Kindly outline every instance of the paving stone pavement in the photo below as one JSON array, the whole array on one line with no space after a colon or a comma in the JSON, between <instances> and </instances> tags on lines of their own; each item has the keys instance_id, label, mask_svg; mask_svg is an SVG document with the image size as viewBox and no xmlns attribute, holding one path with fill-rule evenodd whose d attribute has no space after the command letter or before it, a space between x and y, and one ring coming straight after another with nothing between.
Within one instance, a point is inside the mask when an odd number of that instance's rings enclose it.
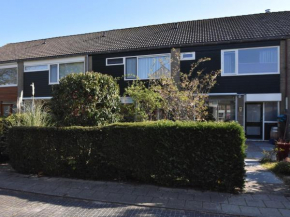
<instances>
[{"instance_id":1,"label":"paving stone pavement","mask_svg":"<svg viewBox=\"0 0 290 217\"><path fill-rule=\"evenodd\" d=\"M267 142L247 142L248 147L247 150L247 156L245 162L247 174L245 188L245 193L262 193L281 194L290 193L288 186L284 185L283 181L278 178L274 174L263 167L259 162L263 156L263 150L268 151L273 150L274 145L270 144Z\"/></svg>"},{"instance_id":2,"label":"paving stone pavement","mask_svg":"<svg viewBox=\"0 0 290 217\"><path fill-rule=\"evenodd\" d=\"M25 175L16 173L9 165L0 165L0 189L11 190L16 190L20 192L28 192L42 195L59 196L65 199L81 199L109 203L115 203L120 205L130 205L144 207L153 207L175 209L182 211L203 211L217 213L232 214L242 216L268 216L272 217L281 216L290 216L290 196L289 189L278 179L272 174L262 168L257 161L257 159L247 159L247 179L245 192L240 194L233 194L213 192L204 192L192 189L180 189L160 187L151 185L135 185L130 183L94 181L59 178L39 177L32 175ZM272 147L267 144L253 143L249 143L248 153L253 156L260 152L262 147L266 146L270 149ZM71 211L75 207L70 207ZM259 174L250 174L254 172Z\"/></svg>"},{"instance_id":3,"label":"paving stone pavement","mask_svg":"<svg viewBox=\"0 0 290 217\"><path fill-rule=\"evenodd\" d=\"M0 217L31 217L35 216L40 217L63 217L67 216L71 217L96 216L122 216L131 217L136 216L167 217L233 217L233 215L219 214L210 213L195 211L179 210L156 208L152 208L136 206L107 203L91 201L87 201L76 199L63 198L52 196L37 195L29 193L17 192L0 189Z\"/></svg>"},{"instance_id":4,"label":"paving stone pavement","mask_svg":"<svg viewBox=\"0 0 290 217\"><path fill-rule=\"evenodd\" d=\"M233 194L213 192L204 192L191 189L178 189L161 187L150 185L136 185L128 183L92 181L61 178L37 177L38 176L18 174L12 170L9 165L0 165L0 189L4 189L4 192L8 190L17 190L21 193L28 192L38 194L37 197L48 196L58 196L64 199L81 199L109 203L116 203L114 206L120 207L132 205L136 206L177 209L183 212L190 211L201 211L224 214L230 214L242 216L290 216L290 195L264 193L262 194L257 193ZM3 204L10 204L12 208L16 202L11 198L6 200L11 201ZM0 210L2 210L1 206L6 199L0 198ZM34 211L40 215L37 211L38 209L36 205L32 204ZM69 206L68 211L73 210L78 209L73 206ZM45 210L45 204L42 204L39 209ZM114 212L118 213L119 208L114 208ZM8 213L13 212L6 207ZM182 213L184 216L191 215ZM47 214L48 211L41 211ZM175 216L182 216L180 213ZM84 207L82 212L86 212ZM38 205L43 203L37 202ZM56 205L61 207L61 204ZM49 208L51 206L46 204ZM88 215L91 215L88 211Z\"/></svg>"}]
</instances>

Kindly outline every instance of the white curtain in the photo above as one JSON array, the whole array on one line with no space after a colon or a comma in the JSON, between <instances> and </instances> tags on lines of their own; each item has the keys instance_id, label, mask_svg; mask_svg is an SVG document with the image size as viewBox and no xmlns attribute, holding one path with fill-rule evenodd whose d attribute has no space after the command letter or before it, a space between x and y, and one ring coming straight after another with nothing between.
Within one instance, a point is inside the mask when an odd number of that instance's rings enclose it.
<instances>
[{"instance_id":1,"label":"white curtain","mask_svg":"<svg viewBox=\"0 0 290 217\"><path fill-rule=\"evenodd\" d=\"M69 74L74 73L79 73L84 72L84 63L82 62L78 63L72 63L60 64L59 67L59 77L61 78Z\"/></svg>"},{"instance_id":2,"label":"white curtain","mask_svg":"<svg viewBox=\"0 0 290 217\"><path fill-rule=\"evenodd\" d=\"M159 78L163 76L167 77L170 76L171 69L170 67L171 63L170 59L170 55L164 55L166 56L146 57L142 57L138 59L138 78L140 79Z\"/></svg>"},{"instance_id":3,"label":"white curtain","mask_svg":"<svg viewBox=\"0 0 290 217\"><path fill-rule=\"evenodd\" d=\"M257 48L253 49L247 49L239 50L239 74L262 73L277 73L278 71L278 48Z\"/></svg>"},{"instance_id":4,"label":"white curtain","mask_svg":"<svg viewBox=\"0 0 290 217\"><path fill-rule=\"evenodd\" d=\"M227 52L224 52L224 73L228 74L235 73L235 51L231 51Z\"/></svg>"},{"instance_id":5,"label":"white curtain","mask_svg":"<svg viewBox=\"0 0 290 217\"><path fill-rule=\"evenodd\" d=\"M57 67L59 67L55 64L56 65L50 65L50 83L57 83L58 82L57 73Z\"/></svg>"},{"instance_id":6,"label":"white curtain","mask_svg":"<svg viewBox=\"0 0 290 217\"><path fill-rule=\"evenodd\" d=\"M135 57L131 57L133 58L126 58L126 78L129 79L135 79L137 74L137 58Z\"/></svg>"},{"instance_id":7,"label":"white curtain","mask_svg":"<svg viewBox=\"0 0 290 217\"><path fill-rule=\"evenodd\" d=\"M277 53L277 48L263 48L265 49L260 49L259 52L259 62L262 63L277 63L277 58L278 60L277 56L278 52Z\"/></svg>"}]
</instances>

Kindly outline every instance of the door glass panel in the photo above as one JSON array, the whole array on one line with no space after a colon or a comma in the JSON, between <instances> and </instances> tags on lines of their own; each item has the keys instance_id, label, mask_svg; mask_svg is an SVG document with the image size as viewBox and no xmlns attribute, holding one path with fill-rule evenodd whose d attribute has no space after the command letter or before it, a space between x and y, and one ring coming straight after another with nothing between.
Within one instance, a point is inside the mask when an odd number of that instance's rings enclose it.
<instances>
[{"instance_id":1,"label":"door glass panel","mask_svg":"<svg viewBox=\"0 0 290 217\"><path fill-rule=\"evenodd\" d=\"M257 126L248 126L246 132L247 135L257 135L255 136L261 135L261 127Z\"/></svg>"},{"instance_id":2,"label":"door glass panel","mask_svg":"<svg viewBox=\"0 0 290 217\"><path fill-rule=\"evenodd\" d=\"M261 122L261 104L248 104L247 107L247 118L246 116L247 122Z\"/></svg>"},{"instance_id":3,"label":"door glass panel","mask_svg":"<svg viewBox=\"0 0 290 217\"><path fill-rule=\"evenodd\" d=\"M277 121L277 110L278 110L277 106L277 102L266 102L265 105L265 121Z\"/></svg>"}]
</instances>

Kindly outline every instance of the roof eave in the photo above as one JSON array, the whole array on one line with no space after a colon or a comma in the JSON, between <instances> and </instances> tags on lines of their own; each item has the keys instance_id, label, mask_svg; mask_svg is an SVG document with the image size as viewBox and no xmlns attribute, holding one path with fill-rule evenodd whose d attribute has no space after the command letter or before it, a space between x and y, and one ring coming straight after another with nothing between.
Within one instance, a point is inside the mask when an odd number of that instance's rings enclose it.
<instances>
[{"instance_id":1,"label":"roof eave","mask_svg":"<svg viewBox=\"0 0 290 217\"><path fill-rule=\"evenodd\" d=\"M142 48L128 49L116 50L106 51L96 52L94 51L90 52L86 52L71 54L58 55L43 57L29 58L21 59L17 59L4 61L0 61L0 64L4 64L13 62L30 61L48 59L50 59L68 57L78 56L91 55L104 54L115 53L119 53L135 51L154 50L170 48L181 48L185 47L206 46L214 45L229 44L235 44L240 43L266 41L281 40L290 39L290 35L286 35L288 36L271 37L265 38L236 40L220 41L214 42L198 43L178 44L174 44L162 46L146 47Z\"/></svg>"}]
</instances>

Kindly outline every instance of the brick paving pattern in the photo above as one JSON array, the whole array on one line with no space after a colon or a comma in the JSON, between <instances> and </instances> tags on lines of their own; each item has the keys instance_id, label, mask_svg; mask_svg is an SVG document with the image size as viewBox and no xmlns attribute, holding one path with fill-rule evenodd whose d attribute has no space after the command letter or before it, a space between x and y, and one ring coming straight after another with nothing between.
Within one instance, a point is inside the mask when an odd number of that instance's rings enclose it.
<instances>
[{"instance_id":1,"label":"brick paving pattern","mask_svg":"<svg viewBox=\"0 0 290 217\"><path fill-rule=\"evenodd\" d=\"M80 200L56 197L52 196L37 195L29 193L17 192L4 190L0 190L0 216L3 217L37 217L51 217L55 216L60 217L87 216L85 217L96 216L122 216L131 217L136 216L166 217L164 216L173 217L231 217L231 215L207 213L206 212L190 211L174 210L158 208L153 208L124 205L108 203L96 202Z\"/></svg>"}]
</instances>

